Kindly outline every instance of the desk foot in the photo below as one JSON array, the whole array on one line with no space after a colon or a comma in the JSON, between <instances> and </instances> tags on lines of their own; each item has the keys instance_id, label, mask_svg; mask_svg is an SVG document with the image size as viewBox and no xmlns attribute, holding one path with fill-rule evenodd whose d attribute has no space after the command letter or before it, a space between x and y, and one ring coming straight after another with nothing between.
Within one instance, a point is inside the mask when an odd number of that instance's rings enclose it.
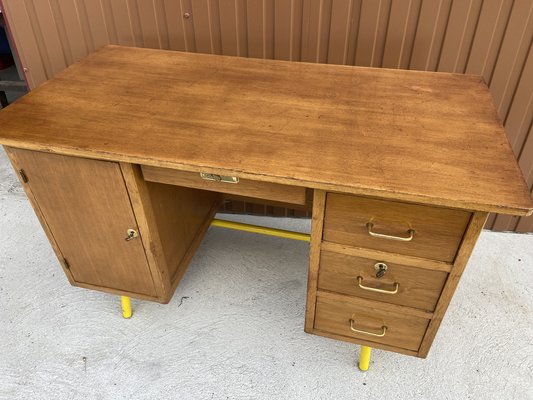
<instances>
[{"instance_id":1,"label":"desk foot","mask_svg":"<svg viewBox=\"0 0 533 400\"><path fill-rule=\"evenodd\" d=\"M121 296L121 302L123 317L127 319L131 318L132 314L131 301L130 297L125 296Z\"/></svg>"},{"instance_id":2,"label":"desk foot","mask_svg":"<svg viewBox=\"0 0 533 400\"><path fill-rule=\"evenodd\" d=\"M372 348L367 346L361 346L360 352L359 369L362 371L367 371L369 367L369 365L371 353Z\"/></svg>"}]
</instances>

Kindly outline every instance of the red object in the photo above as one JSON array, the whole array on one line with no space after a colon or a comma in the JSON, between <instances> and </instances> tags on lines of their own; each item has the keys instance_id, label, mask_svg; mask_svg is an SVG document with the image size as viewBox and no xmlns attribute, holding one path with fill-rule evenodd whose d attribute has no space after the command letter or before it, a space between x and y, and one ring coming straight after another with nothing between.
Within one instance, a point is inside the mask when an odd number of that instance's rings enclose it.
<instances>
[{"instance_id":1,"label":"red object","mask_svg":"<svg viewBox=\"0 0 533 400\"><path fill-rule=\"evenodd\" d=\"M0 54L0 70L5 69L13 65L14 65L14 60L12 55L10 54Z\"/></svg>"}]
</instances>

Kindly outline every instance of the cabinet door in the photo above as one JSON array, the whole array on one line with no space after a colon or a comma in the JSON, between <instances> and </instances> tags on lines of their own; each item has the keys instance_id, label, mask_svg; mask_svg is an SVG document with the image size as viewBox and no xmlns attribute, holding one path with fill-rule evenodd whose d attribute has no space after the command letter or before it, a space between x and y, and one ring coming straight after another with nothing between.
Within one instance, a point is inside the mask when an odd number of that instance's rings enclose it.
<instances>
[{"instance_id":1,"label":"cabinet door","mask_svg":"<svg viewBox=\"0 0 533 400\"><path fill-rule=\"evenodd\" d=\"M37 213L42 215L45 224L57 247L58 255L68 261L68 267L74 284L104 289L111 289L151 296L156 295L152 278L140 236L126 242L128 228L139 231L119 164L115 163L11 148L9 154L16 169L24 171L27 181L24 185L33 197Z\"/></svg>"}]
</instances>

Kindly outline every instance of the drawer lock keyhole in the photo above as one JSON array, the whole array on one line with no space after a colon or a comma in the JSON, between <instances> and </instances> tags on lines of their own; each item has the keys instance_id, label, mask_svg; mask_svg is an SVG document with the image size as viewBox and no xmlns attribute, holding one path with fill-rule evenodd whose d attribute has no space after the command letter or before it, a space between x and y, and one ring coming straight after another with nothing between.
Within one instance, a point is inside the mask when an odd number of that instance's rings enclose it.
<instances>
[{"instance_id":1,"label":"drawer lock keyhole","mask_svg":"<svg viewBox=\"0 0 533 400\"><path fill-rule=\"evenodd\" d=\"M129 241L137 237L138 237L138 232L132 229L128 229L127 231L127 235L125 239L127 241Z\"/></svg>"},{"instance_id":2,"label":"drawer lock keyhole","mask_svg":"<svg viewBox=\"0 0 533 400\"><path fill-rule=\"evenodd\" d=\"M376 270L376 275L375 273L376 278L380 278L384 276L388 268L388 267L385 263L379 262L374 265L374 269Z\"/></svg>"}]
</instances>

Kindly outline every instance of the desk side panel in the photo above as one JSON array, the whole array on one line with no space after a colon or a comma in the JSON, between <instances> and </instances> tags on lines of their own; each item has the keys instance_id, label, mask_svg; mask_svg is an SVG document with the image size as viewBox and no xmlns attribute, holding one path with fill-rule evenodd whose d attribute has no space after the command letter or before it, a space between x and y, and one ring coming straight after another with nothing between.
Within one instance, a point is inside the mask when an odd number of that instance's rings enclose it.
<instances>
[{"instance_id":1,"label":"desk side panel","mask_svg":"<svg viewBox=\"0 0 533 400\"><path fill-rule=\"evenodd\" d=\"M320 255L323 231L324 219L326 196L326 192L321 190L314 190L311 233L311 238L310 242L308 278L307 297L305 320L305 331L308 333L314 333L314 325L317 296L318 278Z\"/></svg>"},{"instance_id":2,"label":"desk side panel","mask_svg":"<svg viewBox=\"0 0 533 400\"><path fill-rule=\"evenodd\" d=\"M423 339L420 347L417 356L422 358L426 358L448 307L462 275L479 236L488 217L488 213L482 212L474 212L471 219L450 273L444 287L434 312L434 314Z\"/></svg>"},{"instance_id":3,"label":"desk side panel","mask_svg":"<svg viewBox=\"0 0 533 400\"><path fill-rule=\"evenodd\" d=\"M121 163L122 168L139 225L140 230L149 259L154 266L156 278L156 284L162 291L163 302L169 302L174 291L186 270L209 226L214 214L220 205L221 197L219 193L166 184L144 181L140 166L127 163Z\"/></svg>"}]
</instances>

